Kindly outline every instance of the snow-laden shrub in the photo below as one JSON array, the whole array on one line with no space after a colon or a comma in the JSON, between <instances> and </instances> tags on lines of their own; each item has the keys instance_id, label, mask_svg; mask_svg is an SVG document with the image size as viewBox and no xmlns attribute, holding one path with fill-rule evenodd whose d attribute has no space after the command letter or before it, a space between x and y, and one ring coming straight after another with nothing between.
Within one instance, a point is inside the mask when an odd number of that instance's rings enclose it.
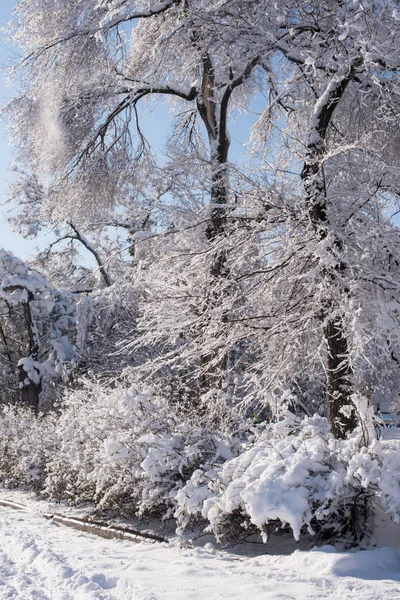
<instances>
[{"instance_id":1,"label":"snow-laden shrub","mask_svg":"<svg viewBox=\"0 0 400 600\"><path fill-rule=\"evenodd\" d=\"M56 452L57 441L55 435L56 417L54 413L36 415L30 408L14 406L2 406L0 410L0 480L3 486L8 487L24 486L37 490L41 489L46 473L46 466L48 458Z\"/></svg>"},{"instance_id":2,"label":"snow-laden shrub","mask_svg":"<svg viewBox=\"0 0 400 600\"><path fill-rule=\"evenodd\" d=\"M364 418L369 410L361 398L354 398L360 418L359 426L347 440L334 439L326 419L316 415L301 420L293 416L267 427L242 453L215 469L198 469L187 484L178 492L176 513L181 531L193 516L200 516L209 522L209 528L219 538L229 535L243 535L244 531L260 533L265 542L271 533L289 525L296 540L302 532L316 533L331 540L348 538L358 542L371 524L371 506L378 501L393 519L398 520L400 513L400 456L394 447L386 450L376 438L371 422Z\"/></svg>"},{"instance_id":3,"label":"snow-laden shrub","mask_svg":"<svg viewBox=\"0 0 400 600\"><path fill-rule=\"evenodd\" d=\"M87 381L83 388L70 394L62 412L57 428L59 449L48 465L48 472L45 491L52 498L68 498L73 502L94 501L99 508L117 507L127 512L139 514L147 513L169 515L175 506L175 497L179 489L184 486L196 469L230 459L239 448L239 439L228 432L217 434L210 429L189 421L180 411L179 406L168 406L163 398L140 392L134 387L125 389L117 385L114 389Z\"/></svg>"},{"instance_id":4,"label":"snow-laden shrub","mask_svg":"<svg viewBox=\"0 0 400 600\"><path fill-rule=\"evenodd\" d=\"M46 492L49 497L74 503L90 502L102 510L115 509L126 514L167 516L175 515L181 532L195 521L202 521L219 538L237 538L255 532L267 540L270 534L290 529L297 540L302 533L315 533L326 539L359 541L371 524L371 510L377 502L395 522L400 520L400 453L396 442L381 442L376 439L372 410L364 397L352 397L360 420L357 429L345 440L334 439L327 420L320 416L299 418L289 413L280 422L252 427L247 423L241 423L239 415L227 408L223 423L213 426L215 419L211 410L210 423L177 404L168 404L160 394L144 392L120 382L108 387L87 380L79 390L71 391L59 414L37 415L27 408L3 407L0 412L0 481L7 486L23 486Z\"/></svg>"}]
</instances>

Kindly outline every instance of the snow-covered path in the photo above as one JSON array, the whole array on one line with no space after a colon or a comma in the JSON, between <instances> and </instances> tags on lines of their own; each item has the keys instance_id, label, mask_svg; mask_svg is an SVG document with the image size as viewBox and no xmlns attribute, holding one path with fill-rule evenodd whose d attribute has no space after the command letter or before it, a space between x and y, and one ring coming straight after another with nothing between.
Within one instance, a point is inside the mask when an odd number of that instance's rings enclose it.
<instances>
[{"instance_id":1,"label":"snow-covered path","mask_svg":"<svg viewBox=\"0 0 400 600\"><path fill-rule=\"evenodd\" d=\"M345 600L400 599L400 550L386 549L353 553L336 553L330 548L313 552L296 552L288 556L269 555L247 558L204 550L182 550L174 546L141 544L96 538L44 520L34 513L16 512L0 507L0 599L29 600L129 600L289 600L318 599Z\"/></svg>"}]
</instances>

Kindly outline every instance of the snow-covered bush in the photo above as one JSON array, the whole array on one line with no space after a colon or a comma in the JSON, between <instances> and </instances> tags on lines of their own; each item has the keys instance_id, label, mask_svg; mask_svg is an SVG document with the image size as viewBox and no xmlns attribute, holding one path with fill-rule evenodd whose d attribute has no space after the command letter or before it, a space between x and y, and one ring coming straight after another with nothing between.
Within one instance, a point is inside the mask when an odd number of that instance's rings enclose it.
<instances>
[{"instance_id":1,"label":"snow-covered bush","mask_svg":"<svg viewBox=\"0 0 400 600\"><path fill-rule=\"evenodd\" d=\"M199 469L178 493L176 514L181 531L192 516L201 516L209 522L209 528L218 538L242 535L246 532L260 532L265 542L271 534L289 526L297 540L304 532L315 533L330 540L347 539L359 541L371 525L371 510L375 502L379 502L392 518L398 521L400 514L399 458L395 448L389 450L383 449L366 419L361 418L358 427L348 439L340 440L333 437L327 420L317 415L301 420L293 416L269 426L240 454L216 469ZM354 398L360 412L367 416L361 399Z\"/></svg>"},{"instance_id":2,"label":"snow-covered bush","mask_svg":"<svg viewBox=\"0 0 400 600\"><path fill-rule=\"evenodd\" d=\"M114 388L102 386L92 382L86 382L82 389L69 394L56 430L60 448L49 463L45 491L50 497L68 498L73 502L94 501L99 508L118 507L126 512L140 514L147 513L169 515L175 506L175 497L179 489L184 486L196 469L207 468L233 457L240 445L239 437L231 434L227 431L219 434L186 419L179 406L168 406L163 398L140 392L134 387L124 388L117 384Z\"/></svg>"},{"instance_id":3,"label":"snow-covered bush","mask_svg":"<svg viewBox=\"0 0 400 600\"><path fill-rule=\"evenodd\" d=\"M366 398L353 395L352 400L358 415L358 427L345 439L336 439L331 432L329 421L318 415L301 419L288 411L284 419L275 423L252 426L232 410L216 426L208 425L185 407L178 404L168 404L159 393L138 390L129 378L109 386L88 380L81 382L80 389L70 392L60 413L37 414L28 408L5 406L0 411L0 480L3 485L28 487L44 493L52 499L66 500L74 504L87 502L104 511L113 509L126 514L176 517L180 534L194 523L205 524L217 537L234 539L258 532L266 542L271 534L291 530L296 539L307 532L325 540L358 542L371 527L373 507L378 503L395 522L400 521L400 456L396 442L382 444L375 435L372 410Z\"/></svg>"},{"instance_id":4,"label":"snow-covered bush","mask_svg":"<svg viewBox=\"0 0 400 600\"><path fill-rule=\"evenodd\" d=\"M56 452L57 442L55 431L57 417L54 413L42 414L37 415L30 409L26 407L8 406L2 406L0 413L0 480L3 486L8 487L22 486L40 490L43 485L46 472L46 465L48 458Z\"/></svg>"}]
</instances>

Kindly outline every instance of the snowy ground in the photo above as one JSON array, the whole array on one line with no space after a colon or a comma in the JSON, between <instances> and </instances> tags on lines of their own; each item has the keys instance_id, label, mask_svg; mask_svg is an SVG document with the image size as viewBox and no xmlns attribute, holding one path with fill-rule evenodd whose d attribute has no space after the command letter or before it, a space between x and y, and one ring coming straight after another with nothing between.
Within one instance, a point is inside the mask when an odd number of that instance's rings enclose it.
<instances>
[{"instance_id":1,"label":"snowy ground","mask_svg":"<svg viewBox=\"0 0 400 600\"><path fill-rule=\"evenodd\" d=\"M400 599L400 549L390 548L351 553L339 553L328 547L310 552L297 551L290 555L263 555L248 557L216 551L212 548L194 549L179 549L176 545L140 544L112 540L108 541L75 531L44 519L37 513L15 511L0 506L0 599L29 600L204 600L263 600L316 599L345 600Z\"/></svg>"}]
</instances>

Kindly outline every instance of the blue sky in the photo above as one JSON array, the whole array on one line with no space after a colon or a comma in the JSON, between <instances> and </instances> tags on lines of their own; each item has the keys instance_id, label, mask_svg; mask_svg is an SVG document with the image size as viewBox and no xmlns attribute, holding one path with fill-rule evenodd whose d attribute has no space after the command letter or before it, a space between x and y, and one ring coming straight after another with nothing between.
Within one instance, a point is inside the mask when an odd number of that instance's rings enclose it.
<instances>
[{"instance_id":1,"label":"blue sky","mask_svg":"<svg viewBox=\"0 0 400 600\"><path fill-rule=\"evenodd\" d=\"M9 142L8 135L4 122L0 118L0 246L23 258L26 258L33 254L37 245L37 241L26 240L10 230L7 224L7 214L11 207L3 205L7 201L9 184L13 178L12 168L13 154L13 149ZM4 30L11 19L14 4L14 0L0 0L0 104L2 108L12 98L13 90L7 85L7 68L17 57L17 52L13 45L7 41L7 35Z\"/></svg>"},{"instance_id":2,"label":"blue sky","mask_svg":"<svg viewBox=\"0 0 400 600\"><path fill-rule=\"evenodd\" d=\"M0 200L1 204L0 209L0 246L21 256L25 256L30 250L33 244L28 244L18 236L9 231L5 223L5 207L1 205L6 200L8 184L11 178L10 168L12 159L12 149L8 142L6 129L3 122L0 121ZM0 103L3 107L10 98L12 94L12 90L6 86L6 77L5 70L13 55L13 50L11 45L6 42L6 36L4 30L0 34ZM3 29L11 19L13 4L12 0L2 0L0 4L0 25Z\"/></svg>"}]
</instances>

